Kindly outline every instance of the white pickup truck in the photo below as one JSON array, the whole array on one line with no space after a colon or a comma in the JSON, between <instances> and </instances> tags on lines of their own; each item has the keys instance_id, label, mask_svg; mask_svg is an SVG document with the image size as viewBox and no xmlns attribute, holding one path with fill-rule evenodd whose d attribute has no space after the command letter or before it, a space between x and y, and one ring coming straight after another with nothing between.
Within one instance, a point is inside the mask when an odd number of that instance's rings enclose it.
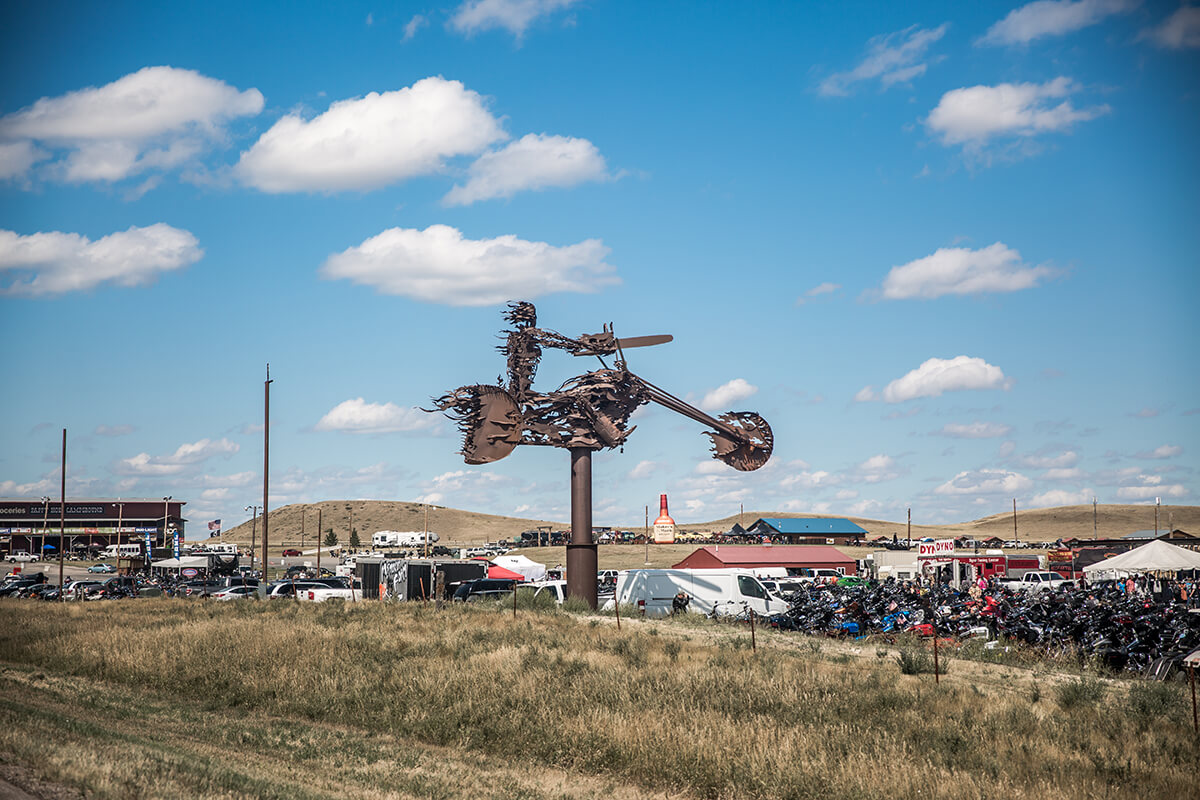
<instances>
[{"instance_id":1,"label":"white pickup truck","mask_svg":"<svg viewBox=\"0 0 1200 800\"><path fill-rule=\"evenodd\" d=\"M1054 572L1046 571L1033 571L1026 573L1018 579L1001 580L1001 586L1008 589L1018 591L1037 591L1056 590L1060 588L1073 588L1075 585L1074 581L1069 580Z\"/></svg>"},{"instance_id":2,"label":"white pickup truck","mask_svg":"<svg viewBox=\"0 0 1200 800\"><path fill-rule=\"evenodd\" d=\"M337 598L353 602L361 599L361 591L347 587L336 587L328 584L305 581L285 581L273 587L268 597L272 599L296 599L304 601L322 602L329 599Z\"/></svg>"}]
</instances>

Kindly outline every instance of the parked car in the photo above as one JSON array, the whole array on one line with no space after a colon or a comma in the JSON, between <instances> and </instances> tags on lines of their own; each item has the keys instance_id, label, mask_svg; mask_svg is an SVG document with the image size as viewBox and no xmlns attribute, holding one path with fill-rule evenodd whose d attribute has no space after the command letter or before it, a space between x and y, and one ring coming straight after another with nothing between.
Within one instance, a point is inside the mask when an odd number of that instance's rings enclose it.
<instances>
[{"instance_id":1,"label":"parked car","mask_svg":"<svg viewBox=\"0 0 1200 800\"><path fill-rule=\"evenodd\" d=\"M98 563L88 567L88 573L115 573L116 569L113 565L104 563Z\"/></svg>"},{"instance_id":2,"label":"parked car","mask_svg":"<svg viewBox=\"0 0 1200 800\"><path fill-rule=\"evenodd\" d=\"M12 562L22 562L27 563L37 561L37 557L34 555L26 551L17 551L9 554L6 558L7 561Z\"/></svg>"},{"instance_id":3,"label":"parked car","mask_svg":"<svg viewBox=\"0 0 1200 800\"><path fill-rule=\"evenodd\" d=\"M258 590L257 586L240 585L225 588L212 594L211 599L219 601L227 601L231 600L252 598L257 596Z\"/></svg>"},{"instance_id":4,"label":"parked car","mask_svg":"<svg viewBox=\"0 0 1200 800\"><path fill-rule=\"evenodd\" d=\"M195 581L189 581L181 586L181 591L177 591L177 596L190 597L205 597L210 596L226 588L222 581L212 580L199 580Z\"/></svg>"},{"instance_id":5,"label":"parked car","mask_svg":"<svg viewBox=\"0 0 1200 800\"><path fill-rule=\"evenodd\" d=\"M498 599L512 594L516 581L509 579L480 579L459 584L451 600L463 602L475 602L487 599Z\"/></svg>"},{"instance_id":6,"label":"parked car","mask_svg":"<svg viewBox=\"0 0 1200 800\"><path fill-rule=\"evenodd\" d=\"M280 582L273 585L268 592L268 598L275 599L289 599L294 598L300 600L318 602L336 598L352 601L361 599L361 592L342 584L332 584L331 580L321 581L289 581Z\"/></svg>"},{"instance_id":7,"label":"parked car","mask_svg":"<svg viewBox=\"0 0 1200 800\"><path fill-rule=\"evenodd\" d=\"M302 552L300 550L292 548L282 550L282 557L298 557L302 556Z\"/></svg>"},{"instance_id":8,"label":"parked car","mask_svg":"<svg viewBox=\"0 0 1200 800\"><path fill-rule=\"evenodd\" d=\"M534 599L548 598L558 605L564 604L566 597L566 580L549 580L530 583L519 583L516 588L519 596L531 595Z\"/></svg>"}]
</instances>

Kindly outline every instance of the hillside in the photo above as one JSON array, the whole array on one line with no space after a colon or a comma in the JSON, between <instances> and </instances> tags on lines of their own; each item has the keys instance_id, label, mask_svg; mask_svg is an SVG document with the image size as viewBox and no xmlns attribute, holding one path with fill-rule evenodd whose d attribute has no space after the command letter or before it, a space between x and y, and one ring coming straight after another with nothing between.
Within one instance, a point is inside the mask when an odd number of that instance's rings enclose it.
<instances>
[{"instance_id":1,"label":"hillside","mask_svg":"<svg viewBox=\"0 0 1200 800\"><path fill-rule=\"evenodd\" d=\"M437 532L445 542L478 543L516 537L523 531L546 525L560 530L569 527L567 522L505 517L401 501L342 500L290 505L271 510L269 520L271 546L299 546L303 544L311 547L320 509L322 529L332 528L342 543L347 542L351 518L362 542L369 543L371 534L378 530L419 531L425 529L427 509L429 530ZM1021 510L1017 512L1017 534L1021 540L1048 541L1071 536L1090 538L1093 534L1093 510L1090 505ZM913 522L913 536L939 538L966 535L982 538L993 536L1013 539L1013 514L1002 513L971 521L942 525L924 525ZM1154 528L1154 508L1150 505L1099 505L1096 525L1101 539ZM808 518L839 515L794 514L766 511L750 511L707 522L679 520L680 529L723 532L739 521L748 526L760 517ZM1200 535L1200 506L1173 506L1160 509L1159 525L1164 531L1170 525ZM871 537L905 533L906 522L848 517L868 531ZM250 520L225 532L222 540L248 544L252 532ZM641 525L626 526L626 530L641 530Z\"/></svg>"}]
</instances>

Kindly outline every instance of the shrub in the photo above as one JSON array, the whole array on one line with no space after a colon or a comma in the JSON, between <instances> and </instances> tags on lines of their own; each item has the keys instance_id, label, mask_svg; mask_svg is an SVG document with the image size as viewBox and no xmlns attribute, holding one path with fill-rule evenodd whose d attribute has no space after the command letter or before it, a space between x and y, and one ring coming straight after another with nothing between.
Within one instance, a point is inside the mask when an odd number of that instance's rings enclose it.
<instances>
[{"instance_id":1,"label":"shrub","mask_svg":"<svg viewBox=\"0 0 1200 800\"><path fill-rule=\"evenodd\" d=\"M1149 723L1173 715L1183 706L1183 699L1177 689L1167 684L1158 682L1137 682L1130 686L1127 701L1127 705L1131 718Z\"/></svg>"},{"instance_id":2,"label":"shrub","mask_svg":"<svg viewBox=\"0 0 1200 800\"><path fill-rule=\"evenodd\" d=\"M934 666L932 655L923 649L902 648L896 659L902 673L908 675L914 675L933 672ZM940 670L944 673L944 669Z\"/></svg>"},{"instance_id":3,"label":"shrub","mask_svg":"<svg viewBox=\"0 0 1200 800\"><path fill-rule=\"evenodd\" d=\"M1076 680L1066 682L1059 686L1056 693L1057 701L1062 708L1067 709L1095 705L1102 699L1106 691L1106 686L1099 680L1082 676Z\"/></svg>"}]
</instances>

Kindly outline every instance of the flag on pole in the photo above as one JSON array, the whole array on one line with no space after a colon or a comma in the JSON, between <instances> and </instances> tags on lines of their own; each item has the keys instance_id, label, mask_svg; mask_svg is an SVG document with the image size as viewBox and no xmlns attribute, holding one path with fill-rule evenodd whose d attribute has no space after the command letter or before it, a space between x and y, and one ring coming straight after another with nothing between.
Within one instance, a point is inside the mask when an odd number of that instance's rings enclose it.
<instances>
[{"instance_id":1,"label":"flag on pole","mask_svg":"<svg viewBox=\"0 0 1200 800\"><path fill-rule=\"evenodd\" d=\"M217 519L212 521L208 522L208 528L210 532L210 538L220 536L221 534L221 519Z\"/></svg>"}]
</instances>

